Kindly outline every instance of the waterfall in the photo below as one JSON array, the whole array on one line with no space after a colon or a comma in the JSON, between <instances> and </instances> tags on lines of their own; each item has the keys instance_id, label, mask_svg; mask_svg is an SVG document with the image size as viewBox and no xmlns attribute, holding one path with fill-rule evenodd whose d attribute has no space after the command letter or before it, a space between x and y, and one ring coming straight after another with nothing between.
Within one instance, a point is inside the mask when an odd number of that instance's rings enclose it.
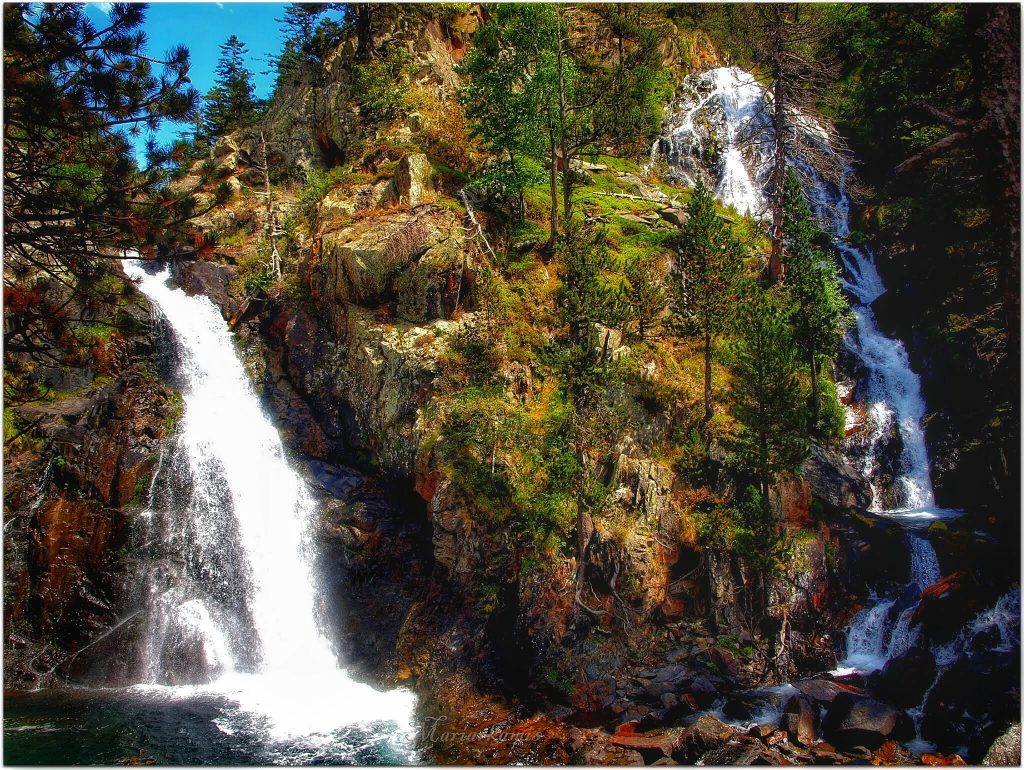
<instances>
[{"instance_id":1,"label":"waterfall","mask_svg":"<svg viewBox=\"0 0 1024 770\"><path fill-rule=\"evenodd\" d=\"M866 437L861 468L873 491L871 513L892 518L907 528L911 581L920 590L941 578L938 560L928 539L913 530L935 519L957 514L935 508L927 450L922 423L926 411L919 380L901 343L881 333L870 304L885 291L869 247L851 242L849 182L853 171L839 157L840 179L827 180L814 168L797 161L812 208L821 226L830 233L841 260L855 321L844 343L865 369L861 392L866 414ZM692 75L683 82L680 97L665 123L666 131L651 153L666 156L676 180L691 185L699 176L708 180L720 201L754 217L767 215L763 190L771 170L773 137L770 96L751 74L732 66ZM893 619L895 599L875 597L853 620L848 631L847 657L841 666L866 671L879 668L889 658L907 649L917 638L911 623L912 610L906 608ZM890 490L879 479L880 454L894 438L900 443L899 471ZM829 131L809 116L792 111L796 124L823 152L832 153Z\"/></svg>"},{"instance_id":2,"label":"waterfall","mask_svg":"<svg viewBox=\"0 0 1024 770\"><path fill-rule=\"evenodd\" d=\"M148 296L171 330L176 357L174 369L184 399L184 410L169 459L161 459L161 478L154 481L148 516L161 556L149 575L150 630L146 648L147 680L139 687L171 697L191 697L198 692L222 694L237 705L235 717L258 724L273 739L330 735L349 725L384 723L397 743L410 747L413 697L407 690L380 692L350 679L323 631L318 612L312 536L318 509L304 482L290 466L277 431L264 412L234 347L233 337L216 306L206 297L192 297L168 285L169 272L150 275L138 261L125 261L124 270ZM228 731L238 728L233 716L217 723Z\"/></svg>"}]
</instances>

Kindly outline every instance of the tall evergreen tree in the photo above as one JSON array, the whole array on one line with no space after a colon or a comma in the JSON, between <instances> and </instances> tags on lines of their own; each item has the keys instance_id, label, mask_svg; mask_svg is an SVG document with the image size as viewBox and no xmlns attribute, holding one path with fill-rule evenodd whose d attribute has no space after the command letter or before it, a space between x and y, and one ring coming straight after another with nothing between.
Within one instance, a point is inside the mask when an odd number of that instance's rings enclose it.
<instances>
[{"instance_id":1,"label":"tall evergreen tree","mask_svg":"<svg viewBox=\"0 0 1024 770\"><path fill-rule=\"evenodd\" d=\"M770 110L773 130L769 135L772 164L766 191L770 210L772 248L768 266L769 278L774 281L783 279L784 201L788 164L795 160L814 167L827 176L838 179L841 172L841 139L837 136L830 137L833 150L826 149L798 120L799 112L812 115L817 112L817 103L834 76L834 66L823 44L827 37L822 15L816 8L797 3L766 3L752 6L744 18L743 30L757 68L770 82L771 101L766 108Z\"/></svg>"},{"instance_id":2,"label":"tall evergreen tree","mask_svg":"<svg viewBox=\"0 0 1024 770\"><path fill-rule=\"evenodd\" d=\"M699 181L687 206L689 217L679 236L679 248L673 279L674 306L677 314L695 323L702 334L704 353L704 392L705 422L710 421L714 414L712 395L712 362L714 338L726 327L735 301L739 278L741 274L743 250L725 222L715 211L713 197L703 181Z\"/></svg>"},{"instance_id":3,"label":"tall evergreen tree","mask_svg":"<svg viewBox=\"0 0 1024 770\"><path fill-rule=\"evenodd\" d=\"M733 413L741 426L735 448L738 461L757 481L759 493L764 497L776 474L796 469L806 458L808 449L803 393L797 376L798 366L789 319L793 310L780 286L766 290L751 281L738 308L736 322L737 337Z\"/></svg>"},{"instance_id":4,"label":"tall evergreen tree","mask_svg":"<svg viewBox=\"0 0 1024 770\"><path fill-rule=\"evenodd\" d=\"M585 608L581 597L585 567L591 540L595 531L589 495L586 452L590 442L588 433L590 418L597 402L597 391L605 380L607 351L599 337L598 325L614 326L623 318L622 285L609 279L614 265L603 233L572 224L559 244L558 254L561 264L562 286L558 294L559 318L565 331L565 347L563 353L563 372L571 414L567 424L569 439L577 460L576 495L577 583L576 602Z\"/></svg>"},{"instance_id":5,"label":"tall evergreen tree","mask_svg":"<svg viewBox=\"0 0 1024 770\"><path fill-rule=\"evenodd\" d=\"M816 429L820 411L819 360L823 356L832 357L837 351L849 321L848 306L842 290L838 266L828 244L828 238L817 226L805 199L799 181L791 170L787 177L784 207L785 256L787 268L786 287L795 307L793 315L794 341L809 368L811 379L811 426Z\"/></svg>"},{"instance_id":6,"label":"tall evergreen tree","mask_svg":"<svg viewBox=\"0 0 1024 770\"><path fill-rule=\"evenodd\" d=\"M284 40L281 54L271 60L277 71L277 81L275 88L294 79L315 76L321 71L325 56L339 44L344 26L329 15L330 11L345 12L345 6L340 3L291 3L286 7L284 17L277 20L282 29Z\"/></svg>"},{"instance_id":7,"label":"tall evergreen tree","mask_svg":"<svg viewBox=\"0 0 1024 770\"><path fill-rule=\"evenodd\" d=\"M524 215L524 188L542 176L541 161L549 156L552 187L551 237L557 232L557 164L554 157L557 140L554 133L555 80L551 70L557 38L555 12L551 6L540 4L508 4L496 6L490 18L476 33L474 44L462 68L469 77L462 93L473 132L498 159L481 176L480 183L510 200L519 219Z\"/></svg>"},{"instance_id":8,"label":"tall evergreen tree","mask_svg":"<svg viewBox=\"0 0 1024 770\"><path fill-rule=\"evenodd\" d=\"M217 79L215 85L205 96L204 128L208 136L215 138L220 137L234 130L251 124L255 119L258 103L254 95L255 90L252 73L245 67L245 59L248 49L236 35L231 35L225 43L220 46L221 54L216 69Z\"/></svg>"}]
</instances>

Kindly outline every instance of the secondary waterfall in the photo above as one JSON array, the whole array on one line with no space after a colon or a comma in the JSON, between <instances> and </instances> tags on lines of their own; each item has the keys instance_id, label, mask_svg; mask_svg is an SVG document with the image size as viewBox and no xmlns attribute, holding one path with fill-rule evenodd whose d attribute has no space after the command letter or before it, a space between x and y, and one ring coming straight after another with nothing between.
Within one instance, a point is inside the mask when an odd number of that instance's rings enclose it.
<instances>
[{"instance_id":1,"label":"secondary waterfall","mask_svg":"<svg viewBox=\"0 0 1024 770\"><path fill-rule=\"evenodd\" d=\"M216 721L223 731L251 730L267 741L315 747L387 742L386 763L413 761L413 694L401 689L383 693L349 678L323 631L318 613L312 530L318 509L303 480L290 467L277 431L264 412L233 345L233 337L218 309L206 297L192 297L168 285L169 273L149 274L138 261L125 261L125 271L154 304L172 333L175 356L174 368L185 404L174 445L154 482L150 510L152 537L161 556L149 577L150 611L146 682L138 688L172 698L216 693L234 704ZM345 760L343 752L302 754L310 759Z\"/></svg>"},{"instance_id":2,"label":"secondary waterfall","mask_svg":"<svg viewBox=\"0 0 1024 770\"><path fill-rule=\"evenodd\" d=\"M938 559L926 536L915 529L935 519L957 514L935 508L922 420L926 412L919 381L902 344L880 332L870 304L885 291L869 247L851 242L849 182L852 172L844 162L839 180L828 181L814 168L800 164L807 196L822 227L831 233L844 269L844 282L856 320L844 343L864 368L861 397L864 403L866 444L861 450L863 472L873 488L872 513L894 519L904 526L910 559L911 582L919 591L941 577ZM750 73L730 66L687 77L675 110L666 121L666 131L652 151L665 156L677 180L691 184L704 175L722 202L756 218L767 214L763 192L770 170L773 135L769 95ZM913 644L915 631L911 627L912 607L897 613L895 599L877 597L850 624L845 668L871 672ZM895 440L900 447L898 471L890 488L879 481L879 457L885 445ZM833 153L827 130L811 117L793 112L796 123L823 151Z\"/></svg>"}]
</instances>

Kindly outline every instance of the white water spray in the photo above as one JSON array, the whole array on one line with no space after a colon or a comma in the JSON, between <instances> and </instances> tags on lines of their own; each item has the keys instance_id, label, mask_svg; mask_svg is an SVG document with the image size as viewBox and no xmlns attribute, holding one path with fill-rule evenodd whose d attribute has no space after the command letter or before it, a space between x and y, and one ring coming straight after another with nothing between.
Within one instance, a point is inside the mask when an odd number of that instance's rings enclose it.
<instances>
[{"instance_id":1,"label":"white water spray","mask_svg":"<svg viewBox=\"0 0 1024 770\"><path fill-rule=\"evenodd\" d=\"M163 314L173 332L185 406L175 449L190 489L165 534L182 565L157 571L152 582L152 631L149 645L150 683L142 687L172 697L190 697L198 693L215 693L233 700L245 719L262 718L271 738L317 737L326 740L340 728L355 724L392 723L388 731L407 760L411 760L413 695L403 690L380 692L350 679L322 632L317 610L311 532L317 508L303 481L289 466L277 431L265 415L234 348L233 337L217 308L205 297L192 297L167 285L168 271L152 276L138 262L126 261L125 271ZM217 723L231 732L231 719Z\"/></svg>"}]
</instances>

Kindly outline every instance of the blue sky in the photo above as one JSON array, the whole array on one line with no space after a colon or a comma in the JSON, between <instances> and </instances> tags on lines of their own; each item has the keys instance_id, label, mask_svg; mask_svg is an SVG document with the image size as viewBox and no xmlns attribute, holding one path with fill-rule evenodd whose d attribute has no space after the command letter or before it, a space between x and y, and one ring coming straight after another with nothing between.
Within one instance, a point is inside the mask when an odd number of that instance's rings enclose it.
<instances>
[{"instance_id":1,"label":"blue sky","mask_svg":"<svg viewBox=\"0 0 1024 770\"><path fill-rule=\"evenodd\" d=\"M161 56L174 45L185 44L191 55L190 79L200 94L205 94L214 84L216 63L220 53L219 47L234 33L249 48L247 66L254 73L257 97L265 98L270 95L274 79L272 74L260 74L270 69L264 60L267 55L277 55L281 50L283 36L277 19L283 18L286 3L232 2L155 2L150 4L146 13L144 28L149 40L147 48L150 55ZM164 121L156 135L159 142L168 142L189 127ZM95 22L103 22L109 3L89 3L86 12ZM137 141L137 147L144 147L144 136ZM145 162L140 152L140 162Z\"/></svg>"}]
</instances>

